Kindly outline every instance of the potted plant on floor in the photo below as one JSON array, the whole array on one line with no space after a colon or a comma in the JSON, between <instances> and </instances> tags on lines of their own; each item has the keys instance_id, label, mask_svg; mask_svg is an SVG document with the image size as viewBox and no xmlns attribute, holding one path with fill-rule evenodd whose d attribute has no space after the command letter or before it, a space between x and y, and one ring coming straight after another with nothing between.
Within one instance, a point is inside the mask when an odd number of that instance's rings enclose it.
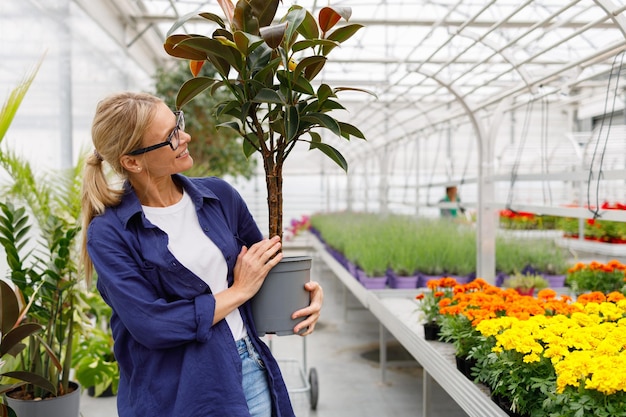
<instances>
[{"instance_id":1,"label":"potted plant on floor","mask_svg":"<svg viewBox=\"0 0 626 417\"><path fill-rule=\"evenodd\" d=\"M186 16L172 27L165 42L165 52L175 57L189 60L194 77L182 85L176 99L176 108L181 108L199 94L224 89L232 95L213 109L220 116L230 118L220 126L232 129L243 138L243 151L248 157L257 152L261 157L265 172L269 218L269 236L283 236L283 164L298 142L309 143L309 148L321 151L347 171L347 162L338 150L323 141L318 129L323 129L346 139L353 137L364 139L364 135L353 125L340 121L330 115L331 111L344 109L337 99L337 93L354 88L332 87L326 83L320 83L315 89L312 82L326 64L328 54L358 31L363 26L352 24L333 29L341 19L349 20L351 8L322 7L317 18L301 7L294 4L278 23L273 23L280 0L240 0L233 4L231 0L217 0L227 20L213 13L199 13L201 17L216 26L211 36L180 34L171 34L193 16ZM286 300L295 300L299 297L285 296L283 290L288 292L291 279L279 284L272 276L268 276L262 288L253 300L254 316L260 318L257 307L266 294L277 295L282 303ZM293 270L308 280L311 257L285 258L273 271L280 275L282 270ZM308 304L308 294L298 282L299 291L303 297L293 305L284 306L292 311ZM217 77L195 76L203 65L208 62L217 70ZM265 326L257 323L257 330L262 334ZM292 329L294 322L289 318L288 326ZM270 300L269 306L280 304ZM292 266L299 262L303 266Z\"/></svg>"},{"instance_id":2,"label":"potted plant on floor","mask_svg":"<svg viewBox=\"0 0 626 417\"><path fill-rule=\"evenodd\" d=\"M80 392L78 385L69 380L73 333L79 326L81 305L77 301L79 279L74 259L74 240L79 229L78 216L79 211L78 176L72 171L69 176L55 175L53 181L48 182L36 176L28 163L6 150L1 150L0 155L0 165L12 180L3 191L4 202L0 203L0 243L4 249L9 270L9 277L22 296L23 305L28 306L25 319L40 326L41 332L29 336L27 345L19 354L19 359L12 369L2 368L16 373L8 374L28 383L6 393L5 399L20 417L27 417L31 415L45 415L49 417L78 417ZM36 71L10 95L0 114L0 143Z\"/></svg>"},{"instance_id":3,"label":"potted plant on floor","mask_svg":"<svg viewBox=\"0 0 626 417\"><path fill-rule=\"evenodd\" d=\"M106 397L116 395L119 383L119 367L114 355L112 330L109 325L112 313L111 307L107 305L93 286L94 290L82 293L82 297L88 307L87 313L91 320L93 326L86 326L83 332L76 337L73 345L72 366L75 372L75 377L81 386L87 389L90 396L97 397Z\"/></svg>"},{"instance_id":4,"label":"potted plant on floor","mask_svg":"<svg viewBox=\"0 0 626 417\"><path fill-rule=\"evenodd\" d=\"M7 282L0 279L0 361L4 366L8 361L17 359L19 355L26 347L24 340L34 335L42 330L42 326L35 323L23 323L22 320L25 313L25 308L21 310L18 298L14 290ZM12 371L0 373L0 377L10 378L20 381L16 383L3 385L0 389L0 395L17 388L30 382L34 384L41 382L46 385L46 380L41 381L37 375L21 371ZM15 416L15 412L5 404L0 404L0 415L5 416ZM10 355L13 359L9 358Z\"/></svg>"}]
</instances>

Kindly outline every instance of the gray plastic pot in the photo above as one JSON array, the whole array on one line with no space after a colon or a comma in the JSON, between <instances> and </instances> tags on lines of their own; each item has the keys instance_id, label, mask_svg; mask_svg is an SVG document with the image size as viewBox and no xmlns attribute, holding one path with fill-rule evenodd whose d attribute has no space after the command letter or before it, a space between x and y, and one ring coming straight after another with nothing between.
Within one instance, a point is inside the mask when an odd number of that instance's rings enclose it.
<instances>
[{"instance_id":1,"label":"gray plastic pot","mask_svg":"<svg viewBox=\"0 0 626 417\"><path fill-rule=\"evenodd\" d=\"M281 336L294 334L292 329L305 318L299 318L295 320L291 318L292 313L309 305L310 301L310 293L304 289L305 282L310 282L311 256L293 256L283 258L280 263L271 270L258 293L251 300L252 310L255 326L259 335L274 334Z\"/></svg>"},{"instance_id":2,"label":"gray plastic pot","mask_svg":"<svg viewBox=\"0 0 626 417\"><path fill-rule=\"evenodd\" d=\"M18 417L78 417L80 413L80 397L81 391L79 385L71 381L70 384L75 390L62 396L36 401L34 400L23 400L11 398L9 395L5 395L5 401L7 405L13 409Z\"/></svg>"}]
</instances>

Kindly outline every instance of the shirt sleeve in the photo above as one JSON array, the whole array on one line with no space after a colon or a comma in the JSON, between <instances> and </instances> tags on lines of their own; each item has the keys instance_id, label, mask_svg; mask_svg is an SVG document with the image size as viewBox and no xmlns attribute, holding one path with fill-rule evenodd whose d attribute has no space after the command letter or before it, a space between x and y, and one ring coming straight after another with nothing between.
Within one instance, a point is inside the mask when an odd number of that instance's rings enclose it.
<instances>
[{"instance_id":1,"label":"shirt sleeve","mask_svg":"<svg viewBox=\"0 0 626 417\"><path fill-rule=\"evenodd\" d=\"M210 339L215 307L214 295L207 293L199 293L197 297L169 300L159 296L159 292L147 276L158 273L149 267L141 265L133 258L130 246L108 225L100 225L92 223L89 229L87 246L89 254L98 276L97 286L105 301L109 304L124 326L136 341L152 349L170 348L194 341L204 342Z\"/></svg>"}]
</instances>

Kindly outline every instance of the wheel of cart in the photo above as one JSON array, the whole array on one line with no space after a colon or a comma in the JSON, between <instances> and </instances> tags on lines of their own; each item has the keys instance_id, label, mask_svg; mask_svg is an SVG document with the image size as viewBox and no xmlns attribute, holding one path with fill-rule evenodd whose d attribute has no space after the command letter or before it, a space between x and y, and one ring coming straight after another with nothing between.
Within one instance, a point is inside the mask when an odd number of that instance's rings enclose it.
<instances>
[{"instance_id":1,"label":"wheel of cart","mask_svg":"<svg viewBox=\"0 0 626 417\"><path fill-rule=\"evenodd\" d=\"M307 356L306 341L307 337L302 337L302 361L295 359L276 358L279 364L292 364L292 366L281 366L281 370L284 374L295 367L297 370L299 382L292 387L288 382L287 387L289 393L308 393L309 402L311 410L316 410L319 398L319 382L317 370L314 368L308 369L308 378L307 375ZM273 335L268 335L268 343L271 351L273 348ZM284 375L286 380L288 380L290 375Z\"/></svg>"},{"instance_id":2,"label":"wheel of cart","mask_svg":"<svg viewBox=\"0 0 626 417\"><path fill-rule=\"evenodd\" d=\"M318 399L319 393L319 385L317 372L315 368L311 368L309 372L309 382L310 390L309 395L310 405L312 410L316 410L317 406Z\"/></svg>"}]
</instances>

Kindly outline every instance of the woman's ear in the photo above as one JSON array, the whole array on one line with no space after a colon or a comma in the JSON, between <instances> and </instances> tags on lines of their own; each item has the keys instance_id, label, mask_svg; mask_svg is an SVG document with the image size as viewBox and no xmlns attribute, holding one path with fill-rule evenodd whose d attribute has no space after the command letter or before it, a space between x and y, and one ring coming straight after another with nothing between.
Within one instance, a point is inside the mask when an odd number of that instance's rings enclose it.
<instances>
[{"instance_id":1,"label":"woman's ear","mask_svg":"<svg viewBox=\"0 0 626 417\"><path fill-rule=\"evenodd\" d=\"M129 172L132 173L136 173L141 171L142 167L139 161L136 157L129 155L124 155L120 157L120 162L121 166Z\"/></svg>"}]
</instances>

